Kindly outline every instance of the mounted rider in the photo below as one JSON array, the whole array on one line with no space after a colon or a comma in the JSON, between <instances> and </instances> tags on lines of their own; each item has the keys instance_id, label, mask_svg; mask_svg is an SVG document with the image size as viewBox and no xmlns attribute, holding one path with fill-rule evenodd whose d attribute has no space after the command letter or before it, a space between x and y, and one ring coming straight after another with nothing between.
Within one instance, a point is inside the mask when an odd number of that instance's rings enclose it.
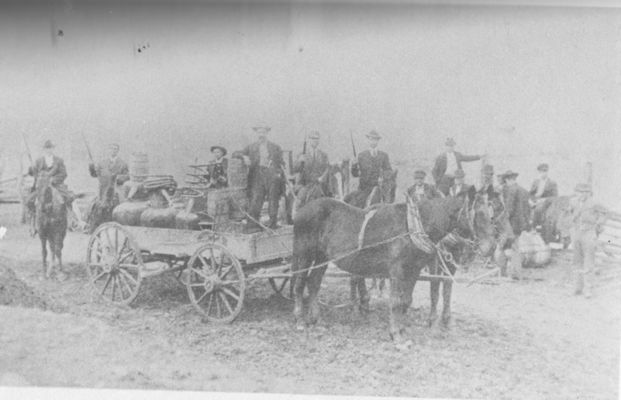
<instances>
[{"instance_id":1,"label":"mounted rider","mask_svg":"<svg viewBox=\"0 0 621 400\"><path fill-rule=\"evenodd\" d=\"M426 176L426 172L420 168L414 172L414 184L407 189L407 193L409 197L418 202L422 201L424 199L430 200L435 198L444 197L433 185L423 182Z\"/></svg>"},{"instance_id":2,"label":"mounted rider","mask_svg":"<svg viewBox=\"0 0 621 400\"><path fill-rule=\"evenodd\" d=\"M466 155L455 151L456 141L452 138L447 138L445 143L446 151L437 157L432 171L432 175L438 190L444 194L445 196L448 195L449 189L453 184L455 179L454 172L455 171L462 168L461 162L468 162L480 160L486 156L484 155Z\"/></svg>"},{"instance_id":3,"label":"mounted rider","mask_svg":"<svg viewBox=\"0 0 621 400\"><path fill-rule=\"evenodd\" d=\"M449 196L456 197L465 195L472 189L472 185L465 184L465 172L461 169L455 170L454 177L455 179L453 184L449 190Z\"/></svg>"},{"instance_id":4,"label":"mounted rider","mask_svg":"<svg viewBox=\"0 0 621 400\"><path fill-rule=\"evenodd\" d=\"M377 149L381 137L379 133L373 130L366 135L368 143L369 149L361 152L351 166L351 170L352 176L359 178L358 190L364 193L368 196L374 187L378 186L379 179L383 171L392 171L388 154Z\"/></svg>"},{"instance_id":5,"label":"mounted rider","mask_svg":"<svg viewBox=\"0 0 621 400\"><path fill-rule=\"evenodd\" d=\"M125 200L124 192L122 189L122 185L129 180L129 173L128 164L122 159L118 155L120 148L119 144L112 142L109 146L109 155L97 163L89 163L89 173L94 178L98 178L99 184L99 199L103 207L112 207Z\"/></svg>"},{"instance_id":6,"label":"mounted rider","mask_svg":"<svg viewBox=\"0 0 621 400\"><path fill-rule=\"evenodd\" d=\"M74 195L68 188L64 182L67 177L66 168L63 159L54 154L54 145L51 140L46 140L43 145L42 156L36 160L33 166L29 167L28 174L35 178L31 193L26 202L31 211L35 209L35 202L37 191L50 185L59 192L62 197L65 204L70 207L74 199Z\"/></svg>"},{"instance_id":7,"label":"mounted rider","mask_svg":"<svg viewBox=\"0 0 621 400\"><path fill-rule=\"evenodd\" d=\"M323 196L331 196L329 188L327 184L327 175L329 172L329 162L328 155L319 148L320 138L320 133L316 131L312 131L308 136L310 147L309 151L304 150L297 158L293 166L293 172L298 174L298 179L295 185L299 187L294 206L295 211L304 205L311 192L320 188Z\"/></svg>"}]
</instances>

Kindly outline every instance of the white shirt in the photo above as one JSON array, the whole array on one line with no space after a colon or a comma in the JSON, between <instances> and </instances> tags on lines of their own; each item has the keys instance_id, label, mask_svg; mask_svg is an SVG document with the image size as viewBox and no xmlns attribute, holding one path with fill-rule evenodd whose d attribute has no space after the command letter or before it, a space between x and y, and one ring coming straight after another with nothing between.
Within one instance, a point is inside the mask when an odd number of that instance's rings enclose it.
<instances>
[{"instance_id":1,"label":"white shirt","mask_svg":"<svg viewBox=\"0 0 621 400\"><path fill-rule=\"evenodd\" d=\"M541 197L543 194L545 187L546 184L548 180L547 176L546 179L539 179L538 184L537 191L535 195L537 197Z\"/></svg>"},{"instance_id":2,"label":"white shirt","mask_svg":"<svg viewBox=\"0 0 621 400\"><path fill-rule=\"evenodd\" d=\"M53 166L53 156L51 156L45 155L44 158L45 164L48 168Z\"/></svg>"},{"instance_id":3,"label":"white shirt","mask_svg":"<svg viewBox=\"0 0 621 400\"><path fill-rule=\"evenodd\" d=\"M462 189L463 184L455 184L450 190L452 196L456 196Z\"/></svg>"},{"instance_id":4,"label":"white shirt","mask_svg":"<svg viewBox=\"0 0 621 400\"><path fill-rule=\"evenodd\" d=\"M447 165L445 175L450 177L454 176L455 171L458 169L458 166L455 154L454 152L447 152L446 155L447 161Z\"/></svg>"},{"instance_id":5,"label":"white shirt","mask_svg":"<svg viewBox=\"0 0 621 400\"><path fill-rule=\"evenodd\" d=\"M259 165L263 167L269 167L269 155L266 143L261 143L259 146L259 152L260 156Z\"/></svg>"}]
</instances>

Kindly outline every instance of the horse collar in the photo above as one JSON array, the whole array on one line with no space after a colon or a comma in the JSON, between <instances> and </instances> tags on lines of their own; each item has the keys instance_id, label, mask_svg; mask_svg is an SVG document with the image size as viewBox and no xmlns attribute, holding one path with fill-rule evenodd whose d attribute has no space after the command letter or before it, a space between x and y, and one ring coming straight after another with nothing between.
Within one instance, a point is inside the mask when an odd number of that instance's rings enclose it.
<instances>
[{"instance_id":1,"label":"horse collar","mask_svg":"<svg viewBox=\"0 0 621 400\"><path fill-rule=\"evenodd\" d=\"M372 209L365 214L365 218L361 227L358 237L358 250L362 249L363 246L365 233L367 225L370 220L375 214L377 211L377 209Z\"/></svg>"}]
</instances>

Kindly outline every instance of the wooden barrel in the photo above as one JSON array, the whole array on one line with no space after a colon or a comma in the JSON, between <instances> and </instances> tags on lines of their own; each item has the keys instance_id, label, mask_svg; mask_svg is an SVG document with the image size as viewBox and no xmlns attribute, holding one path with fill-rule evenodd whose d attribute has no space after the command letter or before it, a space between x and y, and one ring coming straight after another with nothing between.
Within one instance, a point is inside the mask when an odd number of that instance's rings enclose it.
<instances>
[{"instance_id":1,"label":"wooden barrel","mask_svg":"<svg viewBox=\"0 0 621 400\"><path fill-rule=\"evenodd\" d=\"M241 159L236 158L232 158L228 160L228 169L227 173L228 177L228 186L232 188L246 188L247 186L248 169Z\"/></svg>"},{"instance_id":2,"label":"wooden barrel","mask_svg":"<svg viewBox=\"0 0 621 400\"><path fill-rule=\"evenodd\" d=\"M149 163L148 154L140 152L135 152L130 155L129 170L130 180L134 182L141 182L145 181L149 173Z\"/></svg>"}]
</instances>

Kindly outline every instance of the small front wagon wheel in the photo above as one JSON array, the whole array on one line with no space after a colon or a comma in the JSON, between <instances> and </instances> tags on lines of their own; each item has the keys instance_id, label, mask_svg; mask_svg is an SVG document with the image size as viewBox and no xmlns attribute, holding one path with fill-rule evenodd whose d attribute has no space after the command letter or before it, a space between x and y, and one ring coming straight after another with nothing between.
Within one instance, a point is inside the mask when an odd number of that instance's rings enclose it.
<instances>
[{"instance_id":1,"label":"small front wagon wheel","mask_svg":"<svg viewBox=\"0 0 621 400\"><path fill-rule=\"evenodd\" d=\"M94 289L105 299L114 303L128 305L136 298L141 284L143 263L140 250L130 232L120 224L113 222L109 222L98 227L90 237L87 251L86 264L90 282Z\"/></svg>"},{"instance_id":2,"label":"small front wagon wheel","mask_svg":"<svg viewBox=\"0 0 621 400\"><path fill-rule=\"evenodd\" d=\"M195 308L211 322L225 323L232 322L242 310L245 290L245 276L240 262L228 249L217 243L209 243L199 248L188 261L188 273L186 283L189 298Z\"/></svg>"}]
</instances>

